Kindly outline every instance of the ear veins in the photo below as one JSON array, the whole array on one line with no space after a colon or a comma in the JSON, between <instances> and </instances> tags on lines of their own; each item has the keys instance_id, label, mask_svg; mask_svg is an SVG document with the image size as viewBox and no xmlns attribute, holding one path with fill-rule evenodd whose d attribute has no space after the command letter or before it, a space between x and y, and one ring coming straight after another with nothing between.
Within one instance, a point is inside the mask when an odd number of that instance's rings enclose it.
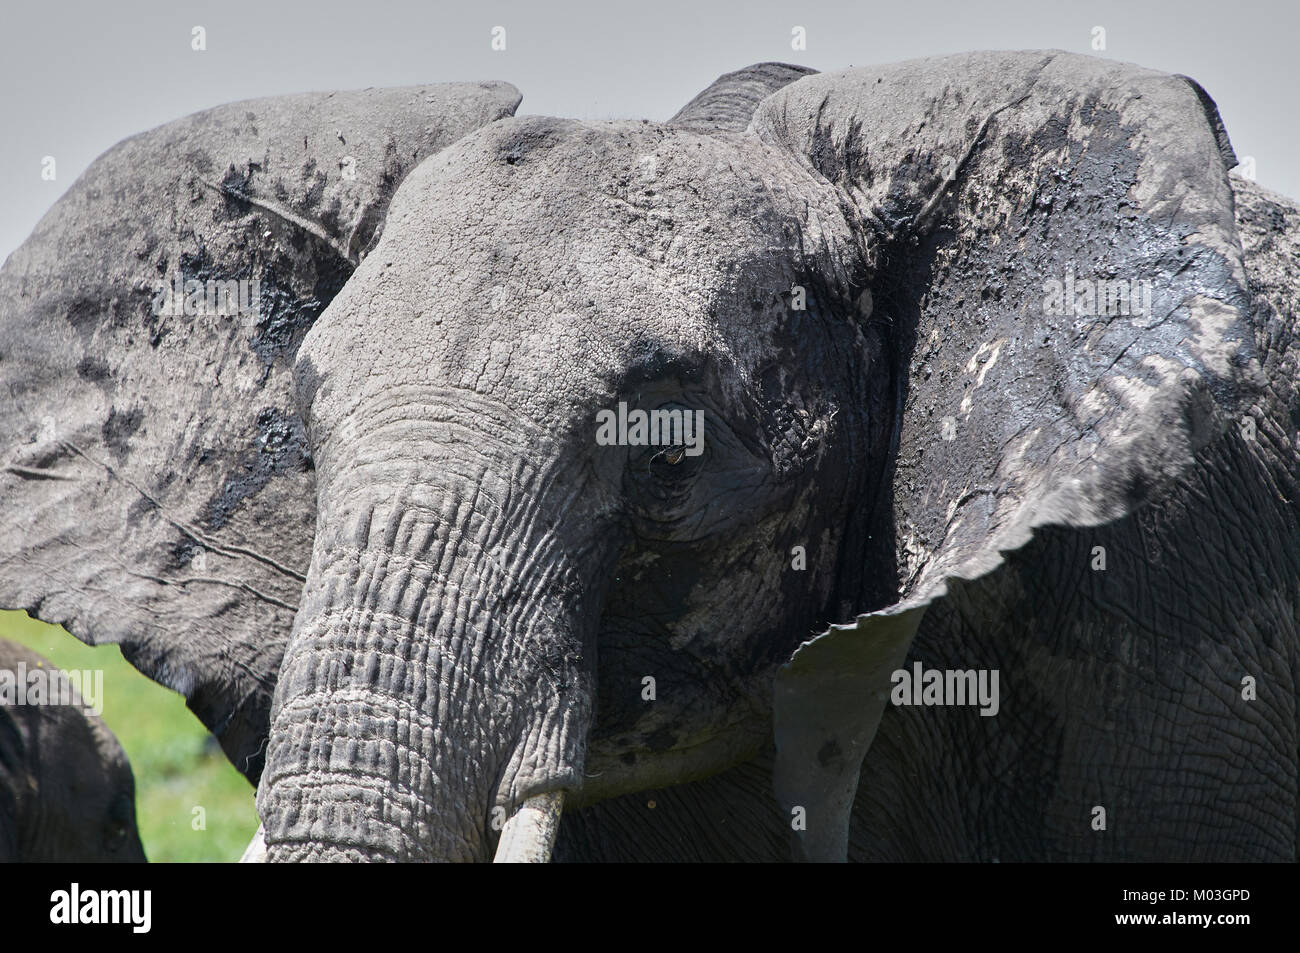
<instances>
[{"instance_id":1,"label":"ear veins","mask_svg":"<svg viewBox=\"0 0 1300 953\"><path fill-rule=\"evenodd\" d=\"M312 235L322 241L337 254L355 268L360 264L359 258L352 255L349 250L329 236L319 225L288 210L273 202L255 197L245 192L222 185L212 183L201 177L196 176L199 182L208 188L226 197L249 203Z\"/></svg>"}]
</instances>

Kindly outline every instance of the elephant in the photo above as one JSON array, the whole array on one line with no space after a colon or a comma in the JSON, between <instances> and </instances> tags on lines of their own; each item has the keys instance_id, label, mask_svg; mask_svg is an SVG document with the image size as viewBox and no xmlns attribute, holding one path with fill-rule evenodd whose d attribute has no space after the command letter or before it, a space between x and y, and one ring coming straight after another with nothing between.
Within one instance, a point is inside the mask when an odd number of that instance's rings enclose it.
<instances>
[{"instance_id":1,"label":"elephant","mask_svg":"<svg viewBox=\"0 0 1300 953\"><path fill-rule=\"evenodd\" d=\"M1192 79L1059 50L968 53L825 73L768 62L723 75L667 122L520 116L514 87L489 82L269 99L223 106L125 141L95 162L0 271L0 454L0 601L122 651L145 674L181 692L256 789L262 828L248 856L273 861L736 861L1295 860L1297 847L1297 692L1300 592L1300 205L1243 179L1215 101Z\"/></svg>"},{"instance_id":2,"label":"elephant","mask_svg":"<svg viewBox=\"0 0 1300 953\"><path fill-rule=\"evenodd\" d=\"M147 861L136 823L134 776L122 746L72 680L55 681L59 669L43 657L15 643L0 638L0 862L40 862L117 863Z\"/></svg>"}]
</instances>

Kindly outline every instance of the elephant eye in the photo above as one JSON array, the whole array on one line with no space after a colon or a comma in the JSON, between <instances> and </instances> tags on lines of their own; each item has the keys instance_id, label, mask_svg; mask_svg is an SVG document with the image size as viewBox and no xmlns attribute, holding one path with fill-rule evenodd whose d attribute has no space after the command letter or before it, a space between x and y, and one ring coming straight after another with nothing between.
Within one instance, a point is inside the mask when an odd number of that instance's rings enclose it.
<instances>
[{"instance_id":1,"label":"elephant eye","mask_svg":"<svg viewBox=\"0 0 1300 953\"><path fill-rule=\"evenodd\" d=\"M644 478L655 484L671 483L676 484L695 476L701 468L702 458L688 453L688 447L682 443L665 447L660 447L642 455L640 466Z\"/></svg>"},{"instance_id":2,"label":"elephant eye","mask_svg":"<svg viewBox=\"0 0 1300 953\"><path fill-rule=\"evenodd\" d=\"M691 455L689 445L674 444L667 446L647 447L633 457L626 472L627 488L645 515L660 518L683 507L689 506L694 487L704 468L707 452Z\"/></svg>"},{"instance_id":3,"label":"elephant eye","mask_svg":"<svg viewBox=\"0 0 1300 953\"><path fill-rule=\"evenodd\" d=\"M621 415L617 420L618 436L627 434L628 456L623 478L625 498L632 514L652 525L661 526L685 518L699 506L698 482L710 466L709 462L713 455L714 421L706 417L706 410L677 400L668 400L643 410L636 407L639 401L628 403L633 409L626 412L626 425Z\"/></svg>"}]
</instances>

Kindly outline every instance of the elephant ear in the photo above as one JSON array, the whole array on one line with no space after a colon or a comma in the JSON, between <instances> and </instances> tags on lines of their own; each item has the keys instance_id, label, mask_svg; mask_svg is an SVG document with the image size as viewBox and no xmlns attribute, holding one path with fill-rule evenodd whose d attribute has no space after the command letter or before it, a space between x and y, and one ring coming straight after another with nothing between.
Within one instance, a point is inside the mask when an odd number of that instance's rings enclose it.
<instances>
[{"instance_id":1,"label":"elephant ear","mask_svg":"<svg viewBox=\"0 0 1300 953\"><path fill-rule=\"evenodd\" d=\"M1055 52L995 52L922 60L808 77L770 96L756 111L752 130L766 143L786 150L831 182L865 246L869 320L893 336L899 399L891 504L877 532L894 533L898 598L804 643L778 675L775 694L776 788L787 809L804 807L809 819L796 850L813 859L842 859L861 764L888 700L891 673L900 667L927 608L956 587L998 571L1005 554L1024 547L1040 527L1093 527L1116 520L1160 496L1193 465L1195 452L1224 431L1262 385L1227 166L1234 160L1212 100L1189 80L1111 61Z\"/></svg>"},{"instance_id":2,"label":"elephant ear","mask_svg":"<svg viewBox=\"0 0 1300 953\"><path fill-rule=\"evenodd\" d=\"M697 95L668 121L670 125L700 131L742 131L747 128L757 106L768 96L791 83L816 72L810 68L789 64L769 62L753 65L721 76Z\"/></svg>"},{"instance_id":3,"label":"elephant ear","mask_svg":"<svg viewBox=\"0 0 1300 953\"><path fill-rule=\"evenodd\" d=\"M377 238L393 191L415 164L480 126L512 114L521 97L508 83L473 83L285 96L230 104L193 115L123 141L91 164L0 271L0 606L24 609L90 643L116 642L141 672L182 693L240 770L254 781L260 773L271 695L310 556L316 506L312 461L292 392L291 368L301 339Z\"/></svg>"}]
</instances>

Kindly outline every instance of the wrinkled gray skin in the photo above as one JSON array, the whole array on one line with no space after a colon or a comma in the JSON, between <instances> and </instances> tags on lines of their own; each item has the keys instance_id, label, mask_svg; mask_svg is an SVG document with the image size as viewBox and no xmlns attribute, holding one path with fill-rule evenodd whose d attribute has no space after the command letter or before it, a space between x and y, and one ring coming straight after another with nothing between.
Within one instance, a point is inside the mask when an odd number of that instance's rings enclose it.
<instances>
[{"instance_id":1,"label":"wrinkled gray skin","mask_svg":"<svg viewBox=\"0 0 1300 953\"><path fill-rule=\"evenodd\" d=\"M136 823L134 780L129 761L117 739L99 717L80 706L0 703L0 862L146 862ZM44 669L57 672L57 667L37 654L6 640L0 640L0 670L18 673Z\"/></svg>"},{"instance_id":2,"label":"wrinkled gray skin","mask_svg":"<svg viewBox=\"0 0 1300 953\"><path fill-rule=\"evenodd\" d=\"M1297 623L1300 595L1297 206L1227 174L1235 160L1212 101L1187 79L1065 53L977 53L820 75L771 63L726 75L667 124L507 117L519 98L497 85L340 95L319 104L369 128L264 102L212 111L230 118L149 133L225 175L224 193L195 182L194 161L152 172L175 184L122 235L75 238L60 209L98 199L121 172L106 155L0 272L0 317L11 336L0 369L15 408L0 524L0 603L26 607L89 640L115 639L142 670L183 691L257 789L269 860L486 860L504 816L533 794L566 792L555 859L1295 859ZM192 261L198 247L217 275L287 274L284 291L252 325L157 321L133 283ZM595 442L596 412L619 405L703 410L706 448L698 458ZM890 672L916 659L928 667L1000 670L1001 709L887 707ZM1051 314L1044 281L1075 276L1150 280L1154 314ZM330 164L366 142L371 154L420 158L340 181ZM201 131L228 122L251 139L234 147Z\"/></svg>"}]
</instances>

